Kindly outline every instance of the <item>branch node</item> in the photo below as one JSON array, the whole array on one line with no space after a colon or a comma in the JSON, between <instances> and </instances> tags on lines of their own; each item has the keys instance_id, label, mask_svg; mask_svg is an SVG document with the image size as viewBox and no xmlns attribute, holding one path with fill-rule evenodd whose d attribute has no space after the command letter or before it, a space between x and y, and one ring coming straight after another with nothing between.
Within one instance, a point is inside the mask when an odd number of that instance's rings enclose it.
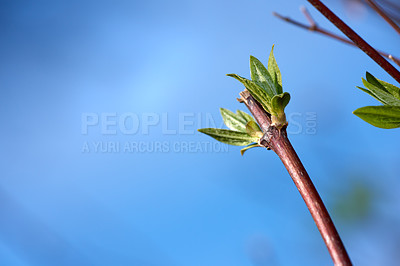
<instances>
[{"instance_id":1,"label":"branch node","mask_svg":"<svg viewBox=\"0 0 400 266\"><path fill-rule=\"evenodd\" d=\"M271 127L271 125L268 129L260 139L259 142L260 145L270 150L271 148L270 149L270 144L272 136L271 129L270 131Z\"/></svg>"}]
</instances>

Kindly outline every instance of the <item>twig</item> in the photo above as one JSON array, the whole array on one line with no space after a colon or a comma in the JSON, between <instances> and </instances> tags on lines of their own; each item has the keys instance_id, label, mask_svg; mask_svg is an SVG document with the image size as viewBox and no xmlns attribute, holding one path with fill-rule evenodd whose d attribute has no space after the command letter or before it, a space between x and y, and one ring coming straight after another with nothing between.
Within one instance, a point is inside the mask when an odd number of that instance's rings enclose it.
<instances>
[{"instance_id":1,"label":"twig","mask_svg":"<svg viewBox=\"0 0 400 266\"><path fill-rule=\"evenodd\" d=\"M388 0L381 0L379 1L394 8L398 10L399 12L400 10L400 5L397 3L393 3L392 1Z\"/></svg>"},{"instance_id":2,"label":"twig","mask_svg":"<svg viewBox=\"0 0 400 266\"><path fill-rule=\"evenodd\" d=\"M399 14L400 10L400 6L396 6L396 4L389 1L387 1L381 0L380 3L381 6L385 11L388 16L398 24L400 23L400 18ZM386 6L382 6L386 4Z\"/></svg>"},{"instance_id":3,"label":"twig","mask_svg":"<svg viewBox=\"0 0 400 266\"><path fill-rule=\"evenodd\" d=\"M365 0L369 6L383 18L399 35L400 33L400 28L389 16L382 8L378 6L376 2L373 0Z\"/></svg>"},{"instance_id":4,"label":"twig","mask_svg":"<svg viewBox=\"0 0 400 266\"><path fill-rule=\"evenodd\" d=\"M364 40L353 30L337 16L319 0L308 0L309 4L310 3L318 10L339 29L362 50L372 59L379 65L390 75L400 84L400 72L394 67L386 60L371 46Z\"/></svg>"},{"instance_id":5,"label":"twig","mask_svg":"<svg viewBox=\"0 0 400 266\"><path fill-rule=\"evenodd\" d=\"M379 1L388 6L396 12L400 12L400 5L397 4L387 0L381 0Z\"/></svg>"},{"instance_id":6,"label":"twig","mask_svg":"<svg viewBox=\"0 0 400 266\"><path fill-rule=\"evenodd\" d=\"M317 28L317 24L308 11L304 6L301 6L300 9L301 11L309 22L311 30L312 29L313 29Z\"/></svg>"},{"instance_id":7,"label":"twig","mask_svg":"<svg viewBox=\"0 0 400 266\"><path fill-rule=\"evenodd\" d=\"M353 42L347 39L333 33L317 25L317 23L313 20L311 16L308 12L306 8L302 7L301 10L305 16L306 16L310 23L310 26L303 24L288 17L283 16L275 12L274 11L273 15L289 23L297 26L301 28L321 34L329 37L344 43L357 47ZM400 66L400 59L380 50L377 50L381 55L391 60L399 66Z\"/></svg>"},{"instance_id":8,"label":"twig","mask_svg":"<svg viewBox=\"0 0 400 266\"><path fill-rule=\"evenodd\" d=\"M320 232L335 265L347 266L352 264L339 235L322 200L319 195L309 176L291 144L287 136L286 127L279 129L271 125L271 121L269 115L261 106L250 94L247 90L240 93L242 102L244 102L259 124L264 134L260 141L260 144L273 150L280 158L290 175L308 208Z\"/></svg>"},{"instance_id":9,"label":"twig","mask_svg":"<svg viewBox=\"0 0 400 266\"><path fill-rule=\"evenodd\" d=\"M400 17L393 13L394 12L388 11L387 12L387 13L391 19L395 21L396 23L400 23Z\"/></svg>"}]
</instances>

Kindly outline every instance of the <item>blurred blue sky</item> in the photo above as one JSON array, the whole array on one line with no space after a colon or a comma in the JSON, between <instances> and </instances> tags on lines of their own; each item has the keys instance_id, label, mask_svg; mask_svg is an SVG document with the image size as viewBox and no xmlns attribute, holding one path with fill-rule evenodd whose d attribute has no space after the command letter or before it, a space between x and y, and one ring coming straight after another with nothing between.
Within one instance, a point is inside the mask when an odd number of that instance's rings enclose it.
<instances>
[{"instance_id":1,"label":"blurred blue sky","mask_svg":"<svg viewBox=\"0 0 400 266\"><path fill-rule=\"evenodd\" d=\"M302 200L285 169L274 153L255 148L241 157L237 147L195 152L181 147L201 142L214 145L215 141L194 131L206 125L209 116L220 126L219 108L245 109L235 100L242 88L238 82L225 76L229 72L249 77L249 54L265 62L272 45L283 76L284 89L291 93L292 99L286 110L293 120L289 126L290 138L331 212L355 265L394 265L400 258L396 250L400 242L399 217L399 195L398 130L385 130L374 128L351 114L355 108L379 103L355 88L367 70L378 78L393 82L377 65L359 50L284 23L272 16L273 10L305 22L298 8L307 1L98 1L0 0L0 68L1 110L0 249L0 265L191 265L330 265L330 257ZM333 10L376 47L399 55L400 39L381 19L366 10L358 9L350 13L342 1L325 1ZM343 199L352 199L353 186L368 194L365 212L358 213L359 205L347 212L354 215L343 215ZM126 152L105 147L105 151L95 152L93 143L143 143L146 147L141 151ZM117 119L128 113L139 118L138 133L124 134ZM82 116L89 113L97 115L101 121L83 134ZM116 134L104 134L101 118L108 115L115 124ZM312 14L320 25L335 31L333 27L310 6ZM159 152L150 147L157 142L171 148ZM148 117L161 120L154 126L145 126ZM185 135L181 132L183 114L188 122ZM165 134L165 124L178 134ZM91 152L82 152L86 142ZM306 132L310 124L316 133ZM162 114L167 114L167 122L162 120ZM310 114L317 117L309 122Z\"/></svg>"}]
</instances>

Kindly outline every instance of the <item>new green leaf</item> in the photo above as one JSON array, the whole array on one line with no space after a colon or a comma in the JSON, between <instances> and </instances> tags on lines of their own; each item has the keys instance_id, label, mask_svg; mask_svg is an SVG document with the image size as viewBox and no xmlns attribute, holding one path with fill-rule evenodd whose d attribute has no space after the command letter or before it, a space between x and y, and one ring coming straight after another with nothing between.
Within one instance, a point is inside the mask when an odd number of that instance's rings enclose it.
<instances>
[{"instance_id":1,"label":"new green leaf","mask_svg":"<svg viewBox=\"0 0 400 266\"><path fill-rule=\"evenodd\" d=\"M251 79L264 89L271 99L276 93L277 95L277 89L275 88L275 84L269 72L265 67L258 59L253 56L250 56L250 63Z\"/></svg>"},{"instance_id":2,"label":"new green leaf","mask_svg":"<svg viewBox=\"0 0 400 266\"><path fill-rule=\"evenodd\" d=\"M397 128L400 127L400 107L394 106L368 106L357 109L353 113L365 121L376 127L387 129Z\"/></svg>"},{"instance_id":3,"label":"new green leaf","mask_svg":"<svg viewBox=\"0 0 400 266\"><path fill-rule=\"evenodd\" d=\"M242 156L244 155L245 151L247 151L249 149L257 147L263 147L261 146L257 143L252 143L254 144L251 144L247 146L240 150Z\"/></svg>"},{"instance_id":4,"label":"new green leaf","mask_svg":"<svg viewBox=\"0 0 400 266\"><path fill-rule=\"evenodd\" d=\"M260 139L263 135L263 133L257 123L253 121L249 121L246 125L246 130L247 134L258 139Z\"/></svg>"},{"instance_id":5,"label":"new green leaf","mask_svg":"<svg viewBox=\"0 0 400 266\"><path fill-rule=\"evenodd\" d=\"M383 85L381 85L378 81L371 83L367 81L369 80L362 79L364 85L369 92L370 96L372 94L375 98L381 102L386 105L395 106L400 106L400 100L396 98L391 94L387 92ZM369 79L371 80L371 76Z\"/></svg>"},{"instance_id":6,"label":"new green leaf","mask_svg":"<svg viewBox=\"0 0 400 266\"><path fill-rule=\"evenodd\" d=\"M242 132L246 132L246 126L247 122L241 115L237 114L234 113L229 110L222 108L220 108L221 115L223 119L225 124L229 129Z\"/></svg>"},{"instance_id":7,"label":"new green leaf","mask_svg":"<svg viewBox=\"0 0 400 266\"><path fill-rule=\"evenodd\" d=\"M285 107L286 107L290 100L290 94L286 92L283 93L278 95L276 95L272 98L271 103L272 108L276 114L277 113L284 112Z\"/></svg>"},{"instance_id":8,"label":"new green leaf","mask_svg":"<svg viewBox=\"0 0 400 266\"><path fill-rule=\"evenodd\" d=\"M249 136L247 133L229 130L224 129L208 128L204 128L202 129L198 129L199 132L206 134L221 142L232 145L239 146L245 146L258 141L258 139L254 137Z\"/></svg>"},{"instance_id":9,"label":"new green leaf","mask_svg":"<svg viewBox=\"0 0 400 266\"><path fill-rule=\"evenodd\" d=\"M248 90L253 97L262 105L265 110L266 111L270 113L270 96L266 93L264 89L263 89L258 85L256 83L252 81L242 77L236 74L228 74L226 75L234 78L241 82Z\"/></svg>"},{"instance_id":10,"label":"new green leaf","mask_svg":"<svg viewBox=\"0 0 400 266\"><path fill-rule=\"evenodd\" d=\"M236 113L242 117L246 122L246 123L250 121L255 121L253 117L245 112L240 110L236 110L238 111Z\"/></svg>"},{"instance_id":11,"label":"new green leaf","mask_svg":"<svg viewBox=\"0 0 400 266\"><path fill-rule=\"evenodd\" d=\"M377 79L384 87L388 92L399 100L400 100L400 88L393 85L384 81Z\"/></svg>"},{"instance_id":12,"label":"new green leaf","mask_svg":"<svg viewBox=\"0 0 400 266\"><path fill-rule=\"evenodd\" d=\"M272 46L268 62L268 70L257 58L250 56L251 81L236 74L227 74L230 76L240 81L246 88L258 103L260 103L264 110L270 114L273 125L279 128L287 125L286 117L284 111L284 110L290 99L290 95L282 90L282 81L281 74L273 53L273 48Z\"/></svg>"},{"instance_id":13,"label":"new green leaf","mask_svg":"<svg viewBox=\"0 0 400 266\"><path fill-rule=\"evenodd\" d=\"M282 80L281 73L273 53L274 47L273 45L269 56L268 65L268 71L270 74L277 90L277 94L279 94L283 92L282 85Z\"/></svg>"},{"instance_id":14,"label":"new green leaf","mask_svg":"<svg viewBox=\"0 0 400 266\"><path fill-rule=\"evenodd\" d=\"M384 86L371 74L368 72L366 72L366 78L367 82L377 87L383 91L388 92Z\"/></svg>"},{"instance_id":15,"label":"new green leaf","mask_svg":"<svg viewBox=\"0 0 400 266\"><path fill-rule=\"evenodd\" d=\"M380 101L380 100L377 96L367 89L357 86L356 86L357 88L368 94L377 100Z\"/></svg>"}]
</instances>

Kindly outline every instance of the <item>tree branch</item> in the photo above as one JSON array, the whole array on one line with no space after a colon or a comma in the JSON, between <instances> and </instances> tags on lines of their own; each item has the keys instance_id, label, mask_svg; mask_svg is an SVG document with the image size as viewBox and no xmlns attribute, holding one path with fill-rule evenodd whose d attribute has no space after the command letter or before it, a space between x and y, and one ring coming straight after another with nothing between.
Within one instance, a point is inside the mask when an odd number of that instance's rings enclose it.
<instances>
[{"instance_id":1,"label":"tree branch","mask_svg":"<svg viewBox=\"0 0 400 266\"><path fill-rule=\"evenodd\" d=\"M400 10L400 6L396 5L397 4L390 2L392 1L380 0L380 4L383 9L384 9L387 15L398 24L400 23L400 15L399 17ZM386 6L382 7L384 5Z\"/></svg>"},{"instance_id":2,"label":"tree branch","mask_svg":"<svg viewBox=\"0 0 400 266\"><path fill-rule=\"evenodd\" d=\"M344 43L357 47L353 42L345 38L335 34L317 25L318 24L314 21L309 13L306 8L302 7L301 11L305 16L309 22L310 24L309 26L302 23L294 20L289 17L286 17L279 14L273 11L273 15L280 19L304 29L314 32L319 33L326 36ZM400 59L380 50L377 50L381 55L391 60L399 66L400 66Z\"/></svg>"},{"instance_id":3,"label":"tree branch","mask_svg":"<svg viewBox=\"0 0 400 266\"><path fill-rule=\"evenodd\" d=\"M340 30L351 40L363 51L399 83L400 83L400 72L387 61L371 46L364 40L353 30L338 17L319 0L307 0Z\"/></svg>"},{"instance_id":4,"label":"tree branch","mask_svg":"<svg viewBox=\"0 0 400 266\"><path fill-rule=\"evenodd\" d=\"M380 0L381 3L386 5L390 8L396 12L400 12L400 5L398 3L394 3L388 0Z\"/></svg>"},{"instance_id":5,"label":"tree branch","mask_svg":"<svg viewBox=\"0 0 400 266\"><path fill-rule=\"evenodd\" d=\"M383 18L399 35L400 33L400 28L389 16L374 0L365 0L369 6Z\"/></svg>"},{"instance_id":6,"label":"tree branch","mask_svg":"<svg viewBox=\"0 0 400 266\"><path fill-rule=\"evenodd\" d=\"M271 126L271 120L269 115L261 106L250 94L247 90L240 93L241 97L240 101L245 104L259 124L264 134L260 141L262 146L272 149L280 158L291 177L307 206L320 232L335 265L347 266L352 264L339 235L322 200L319 195L304 167L287 137L286 126L278 130L275 126Z\"/></svg>"}]
</instances>

